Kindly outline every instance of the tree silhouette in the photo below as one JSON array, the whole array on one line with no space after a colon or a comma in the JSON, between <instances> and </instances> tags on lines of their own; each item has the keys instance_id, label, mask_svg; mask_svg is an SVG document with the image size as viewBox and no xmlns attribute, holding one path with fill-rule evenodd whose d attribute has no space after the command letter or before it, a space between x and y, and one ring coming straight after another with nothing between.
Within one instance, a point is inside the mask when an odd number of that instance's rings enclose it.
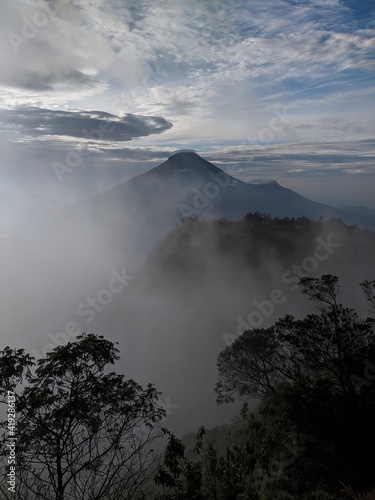
<instances>
[{"instance_id":1,"label":"tree silhouette","mask_svg":"<svg viewBox=\"0 0 375 500\"><path fill-rule=\"evenodd\" d=\"M0 379L3 392L2 402L6 403L7 391L16 392L16 448L17 452L16 471L16 497L31 500L104 499L111 495L115 498L137 498L137 494L150 473L153 462L152 442L162 433L156 427L166 413L158 404L158 393L150 383L145 390L133 380L124 380L124 376L106 370L107 365L119 360L118 351L113 343L93 334L83 334L74 342L55 348L42 359L36 362L22 350L13 350L8 347L0 353ZM7 421L3 422L4 431L0 445L1 454L7 458ZM14 494L9 493L5 478L1 485L1 491L6 498L14 498Z\"/></svg>"},{"instance_id":2,"label":"tree silhouette","mask_svg":"<svg viewBox=\"0 0 375 500\"><path fill-rule=\"evenodd\" d=\"M371 281L366 280L360 284L364 292L367 301L369 302L371 309L372 312L375 313L375 280Z\"/></svg>"},{"instance_id":3,"label":"tree silhouette","mask_svg":"<svg viewBox=\"0 0 375 500\"><path fill-rule=\"evenodd\" d=\"M296 474L299 478L296 494L300 494L317 484L324 484L334 492L340 483L348 484L357 489L373 487L375 460L371 458L375 443L375 431L373 423L375 418L375 353L374 318L360 319L353 309L346 308L337 301L341 292L337 277L324 274L321 278L301 278L302 292L319 305L320 314L310 314L300 321L287 315L270 328L247 331L218 356L219 379L216 388L219 403L232 401L237 395L247 398L262 398L264 402L271 405L279 416L286 415L290 429L295 433L297 444L305 450L299 458ZM371 292L372 282L365 282L365 291Z\"/></svg>"}]
</instances>

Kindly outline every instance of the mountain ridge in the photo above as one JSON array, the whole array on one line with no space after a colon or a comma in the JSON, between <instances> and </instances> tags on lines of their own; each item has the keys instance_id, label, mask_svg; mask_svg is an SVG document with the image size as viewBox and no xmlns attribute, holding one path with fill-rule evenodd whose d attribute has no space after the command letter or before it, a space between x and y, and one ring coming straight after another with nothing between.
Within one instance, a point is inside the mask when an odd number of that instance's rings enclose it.
<instances>
[{"instance_id":1,"label":"mountain ridge","mask_svg":"<svg viewBox=\"0 0 375 500\"><path fill-rule=\"evenodd\" d=\"M371 229L375 229L375 219L369 215L336 208L326 204L318 203L274 181L265 183L255 179L249 182L245 182L232 176L194 152L184 151L174 153L165 161L152 169L118 185L110 190L80 202L75 206L105 205L139 214L148 210L138 206L147 203L153 212L151 218L155 219L156 214L155 210L173 220L175 225L184 216L200 216L214 218L226 217L232 220L240 220L246 213L257 211L275 216L297 217L302 216L317 218L322 216L326 218L337 217L350 224L355 224Z\"/></svg>"}]
</instances>

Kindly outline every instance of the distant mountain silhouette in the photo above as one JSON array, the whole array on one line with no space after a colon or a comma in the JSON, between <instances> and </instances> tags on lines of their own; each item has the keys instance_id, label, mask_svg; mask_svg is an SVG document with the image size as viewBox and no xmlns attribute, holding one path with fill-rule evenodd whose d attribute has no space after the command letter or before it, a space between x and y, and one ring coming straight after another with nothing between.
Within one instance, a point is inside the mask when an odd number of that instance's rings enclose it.
<instances>
[{"instance_id":1,"label":"distant mountain silhouette","mask_svg":"<svg viewBox=\"0 0 375 500\"><path fill-rule=\"evenodd\" d=\"M349 224L355 221L364 226L372 221L358 219L358 213L353 214L348 210L340 210L325 204L317 203L281 186L275 181L262 181L244 182L226 173L194 152L177 152L165 162L149 171L119 185L109 191L79 203L78 205L115 207L119 209L126 209L143 216L155 218L154 208L159 214L169 212L169 217L175 220L187 216L199 216L222 217L239 219L249 212L257 211L275 216L285 216L296 217L303 216L316 218L323 217L340 217Z\"/></svg>"},{"instance_id":2,"label":"distant mountain silhouette","mask_svg":"<svg viewBox=\"0 0 375 500\"><path fill-rule=\"evenodd\" d=\"M135 272L159 240L177 225L182 218L219 219L239 220L250 212L259 212L281 217L338 218L342 218L347 224L355 224L368 229L375 229L375 218L371 211L349 210L340 210L308 199L274 181L262 181L244 182L230 175L192 151L179 151L158 166L121 184L106 192L65 207L60 206L40 197L29 197L16 200L17 208L3 212L4 217L11 212L12 220L17 220L23 233L28 228L34 232L36 216L43 238L47 238L51 252L75 252L75 247L95 257L96 266L101 267L104 277L110 267L126 264ZM96 248L104 248L108 263L103 264L103 256L97 255ZM4 219L1 231L8 232Z\"/></svg>"},{"instance_id":3,"label":"distant mountain silhouette","mask_svg":"<svg viewBox=\"0 0 375 500\"><path fill-rule=\"evenodd\" d=\"M233 177L195 153L186 151L174 154L169 159L153 169L119 185L109 191L80 202L75 205L75 209L87 211L100 219L105 218L109 228L121 220L121 213L136 222L150 235L155 234L154 243L171 229L184 217L241 219L246 213L256 211L279 217L297 217L304 216L316 219L323 217L327 219L334 217L341 218L348 224L357 224L362 228L375 229L375 218L366 213L360 213L337 209L328 205L317 203L273 181L247 183Z\"/></svg>"},{"instance_id":4,"label":"distant mountain silhouette","mask_svg":"<svg viewBox=\"0 0 375 500\"><path fill-rule=\"evenodd\" d=\"M58 217L59 212L70 219L79 222L82 214L98 223L104 223L110 234L123 232L130 221L143 228L142 233L147 233L147 240L152 241L150 248L184 217L241 219L248 212L258 212L280 217L297 217L304 216L316 219L322 216L327 219L333 217L342 218L347 224L357 224L363 228L375 230L375 211L361 207L350 207L338 209L325 204L317 203L273 181L256 179L250 182L244 182L230 175L192 151L179 151L158 166L121 184L105 192L73 204L64 209L49 200L28 194L16 196L13 201L3 200L5 208L1 223L6 223L5 209L12 213L12 219L17 219L21 222L26 221L38 214L38 219Z\"/></svg>"}]
</instances>

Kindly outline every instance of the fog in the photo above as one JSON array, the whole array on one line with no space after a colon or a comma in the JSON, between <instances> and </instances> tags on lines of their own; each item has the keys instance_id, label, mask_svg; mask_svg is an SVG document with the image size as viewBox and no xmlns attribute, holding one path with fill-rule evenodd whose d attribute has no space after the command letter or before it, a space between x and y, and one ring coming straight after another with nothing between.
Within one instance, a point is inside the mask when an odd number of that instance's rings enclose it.
<instances>
[{"instance_id":1,"label":"fog","mask_svg":"<svg viewBox=\"0 0 375 500\"><path fill-rule=\"evenodd\" d=\"M170 171L171 183L166 182L167 169L123 185L103 195L71 205L60 205L45 198L20 193L17 198L3 199L3 233L7 235L0 243L1 263L0 272L2 332L2 346L23 347L34 356L42 356L58 344L70 341L83 331L102 335L119 343L121 358L115 369L143 384L151 382L163 393L161 399L168 408L168 419L165 426L179 433L195 429L200 425L214 426L226 421L238 411L238 405L216 406L214 387L217 379L216 356L247 327L268 327L287 312L298 317L316 310L306 297L301 296L297 286L298 273L293 267L305 265L305 274L316 276L326 273L338 274L344 289L342 297L345 304L355 306L361 314L367 314L367 307L358 284L371 276L375 261L373 235L351 237L342 226L324 226L306 230L302 227L293 234L256 230L244 233L229 222L209 223L202 211L201 222L180 222L179 197L189 195L195 180L194 176L178 191L182 179Z\"/></svg>"}]
</instances>

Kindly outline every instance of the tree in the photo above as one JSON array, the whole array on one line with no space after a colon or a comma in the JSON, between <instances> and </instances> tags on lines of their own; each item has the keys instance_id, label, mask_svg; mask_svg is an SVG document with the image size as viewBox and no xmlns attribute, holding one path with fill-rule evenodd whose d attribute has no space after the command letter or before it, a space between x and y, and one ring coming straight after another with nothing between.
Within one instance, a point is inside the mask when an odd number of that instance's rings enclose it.
<instances>
[{"instance_id":1,"label":"tree","mask_svg":"<svg viewBox=\"0 0 375 500\"><path fill-rule=\"evenodd\" d=\"M342 393L356 397L355 387L353 386L352 375L358 372L365 359L375 348L374 330L375 320L371 318L360 319L353 309L346 308L336 300L340 291L337 278L329 275L325 275L320 278L302 278L300 282L303 288L302 292L318 303L321 309L321 314L309 314L302 320L297 320L289 315L277 321L275 325L266 329L257 329L245 331L233 344L220 353L218 358L219 378L216 388L219 403L232 401L235 394L256 398L263 397L276 392L281 382L307 382L318 373L329 378L338 390Z\"/></svg>"},{"instance_id":2,"label":"tree","mask_svg":"<svg viewBox=\"0 0 375 500\"><path fill-rule=\"evenodd\" d=\"M181 440L170 433L164 456L163 466L160 466L155 477L155 484L162 486L164 493L157 496L158 500L203 500L202 491L202 471L199 464L185 457L185 447Z\"/></svg>"},{"instance_id":3,"label":"tree","mask_svg":"<svg viewBox=\"0 0 375 500\"><path fill-rule=\"evenodd\" d=\"M310 314L300 321L289 315L279 320L270 328L247 331L218 356L219 379L216 388L219 403L232 401L236 395L259 398L276 409L278 415L286 415L289 428L295 433L298 447L305 448L298 461L296 495L318 484L325 484L332 492L338 487L339 481L357 488L365 489L373 485L374 460L369 459L375 446L375 432L373 424L375 417L375 338L374 334L375 320L371 318L360 319L353 309L346 308L337 301L341 292L337 277L324 274L321 278L301 278L302 292L319 305L320 314ZM365 283L366 289L371 294L371 287Z\"/></svg>"},{"instance_id":4,"label":"tree","mask_svg":"<svg viewBox=\"0 0 375 500\"><path fill-rule=\"evenodd\" d=\"M375 280L371 281L366 280L360 284L362 288L365 295L367 301L369 302L372 312L375 313Z\"/></svg>"},{"instance_id":5,"label":"tree","mask_svg":"<svg viewBox=\"0 0 375 500\"><path fill-rule=\"evenodd\" d=\"M133 380L124 380L124 376L106 370L107 365L112 364L119 359L118 351L113 343L93 334L82 334L76 341L57 347L37 362L22 350L13 350L8 347L0 352L0 379L3 396L2 403L6 403L8 391L16 395L16 486L17 498L35 500L55 500L81 499L98 500L106 498L135 498L150 474L154 456L151 444L161 433L157 426L166 413L158 403L158 391L150 384L144 389ZM4 432L0 444L1 455L6 459L7 453L7 421L2 421ZM13 498L4 479L1 485L1 492L8 498Z\"/></svg>"},{"instance_id":6,"label":"tree","mask_svg":"<svg viewBox=\"0 0 375 500\"><path fill-rule=\"evenodd\" d=\"M208 431L202 426L193 440L185 438L181 440L170 434L163 461L155 478L156 484L162 487L163 493L157 496L157 500L209 500L236 500L243 498L256 500L260 498L275 498L274 492L281 489L286 478L289 483L288 470L295 460L297 453L282 418L276 417L270 405L264 405L256 412L251 412L245 403L239 416L230 424Z\"/></svg>"}]
</instances>

